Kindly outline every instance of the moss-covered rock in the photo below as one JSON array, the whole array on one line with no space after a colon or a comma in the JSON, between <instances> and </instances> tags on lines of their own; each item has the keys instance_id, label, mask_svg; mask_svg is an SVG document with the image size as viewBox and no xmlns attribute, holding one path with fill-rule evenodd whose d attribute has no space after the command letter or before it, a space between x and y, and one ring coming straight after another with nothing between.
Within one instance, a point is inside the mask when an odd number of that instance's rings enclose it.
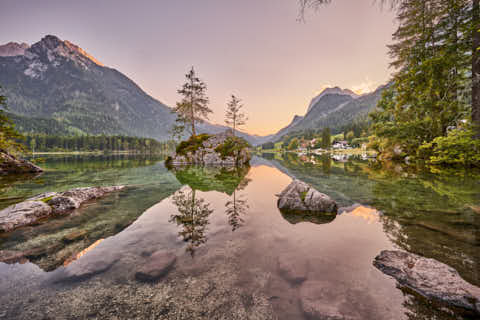
<instances>
[{"instance_id":1,"label":"moss-covered rock","mask_svg":"<svg viewBox=\"0 0 480 320\"><path fill-rule=\"evenodd\" d=\"M241 138L235 137L231 131L226 132L214 135L203 134L191 137L187 140L180 143L177 148L175 155L167 159L166 164L170 166L187 165L197 164L198 165L217 165L240 166L248 164L251 158L248 142Z\"/></svg>"}]
</instances>

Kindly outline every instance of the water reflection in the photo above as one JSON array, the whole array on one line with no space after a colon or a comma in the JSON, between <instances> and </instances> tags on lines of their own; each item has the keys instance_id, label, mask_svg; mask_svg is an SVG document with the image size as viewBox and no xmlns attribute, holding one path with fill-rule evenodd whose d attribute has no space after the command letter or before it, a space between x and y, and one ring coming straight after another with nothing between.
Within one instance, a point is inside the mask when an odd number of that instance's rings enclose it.
<instances>
[{"instance_id":1,"label":"water reflection","mask_svg":"<svg viewBox=\"0 0 480 320\"><path fill-rule=\"evenodd\" d=\"M225 193L230 196L229 200L225 203L225 213L229 224L234 232L243 225L245 216L249 208L248 202L244 195L236 194L246 188L251 179L247 177L250 167L227 167L205 166L183 166L171 168L179 182L188 186L189 190L181 190L174 194L172 200L178 211L171 215L171 222L176 224L180 229L179 234L188 245L186 250L193 256L196 248L207 242L206 234L209 221L209 217L213 212L209 204L204 199L197 196L196 191L209 192L214 191Z\"/></svg>"},{"instance_id":2,"label":"water reflection","mask_svg":"<svg viewBox=\"0 0 480 320\"><path fill-rule=\"evenodd\" d=\"M0 262L12 263L28 261L35 264L45 271L52 271L77 259L82 253L100 240L116 235L130 225L149 207L174 193L180 186L174 176L169 173L157 157L111 156L91 156L86 157L72 156L66 157L48 158L42 165L47 169L42 176L9 184L2 198L7 198L0 202L0 207L12 204L10 199L15 198L15 203L45 191L61 191L76 187L82 187L96 185L129 185L125 191L112 194L93 203L89 203L68 215L49 219L38 225L21 228L9 233L0 234ZM0 182L6 182L6 179L0 179Z\"/></svg>"},{"instance_id":3,"label":"water reflection","mask_svg":"<svg viewBox=\"0 0 480 320\"><path fill-rule=\"evenodd\" d=\"M210 208L210 204L206 203L204 199L196 197L196 190L192 188L191 190L187 191L182 190L178 191L173 195L172 200L178 211L170 216L170 221L176 224L181 229L178 233L188 245L186 250L193 256L196 248L203 244L207 241L206 236L207 226L209 223L209 216L213 213L213 209Z\"/></svg>"},{"instance_id":4,"label":"water reflection","mask_svg":"<svg viewBox=\"0 0 480 320\"><path fill-rule=\"evenodd\" d=\"M291 224L295 225L296 224L304 222L307 222L315 224L326 224L330 223L335 220L337 214L325 213L317 213L313 214L307 213L299 213L293 212L295 213L281 211L282 217Z\"/></svg>"},{"instance_id":5,"label":"water reflection","mask_svg":"<svg viewBox=\"0 0 480 320\"><path fill-rule=\"evenodd\" d=\"M249 208L248 202L243 195L237 196L237 190L235 190L232 195L230 200L225 203L226 210L225 212L228 218L228 224L232 227L232 231L235 231L243 225L244 221L243 217L247 212Z\"/></svg>"}]
</instances>

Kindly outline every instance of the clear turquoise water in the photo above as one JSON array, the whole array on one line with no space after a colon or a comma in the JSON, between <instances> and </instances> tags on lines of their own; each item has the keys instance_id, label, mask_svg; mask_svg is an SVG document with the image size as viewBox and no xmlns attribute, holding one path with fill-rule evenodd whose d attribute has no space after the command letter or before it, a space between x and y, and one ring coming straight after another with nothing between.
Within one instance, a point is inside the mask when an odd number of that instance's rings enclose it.
<instances>
[{"instance_id":1,"label":"clear turquoise water","mask_svg":"<svg viewBox=\"0 0 480 320\"><path fill-rule=\"evenodd\" d=\"M414 172L394 166L380 168L378 164L359 160L339 162L317 157L253 158L251 169L235 170L195 167L168 172L160 158L79 156L49 158L43 165L48 171L29 180L0 180L0 208L45 191L61 191L80 186L103 185L129 185L126 190L85 206L66 217L53 219L0 236L0 250L33 251L26 260L16 264L0 263L0 317L12 319L132 318L187 319L305 319L300 297L304 294L304 283L313 281L325 288L325 309L335 306L345 318L362 319L449 319L462 317L434 306L397 288L395 282L372 266L373 259L381 250L397 248L434 258L455 267L466 280L480 286L480 212L480 183L477 174L459 172L438 174ZM321 219L285 216L278 211L275 197L293 178L301 179L334 198L343 209L337 217ZM168 250L177 256L177 263L166 277L155 283L142 283L135 280L135 272L147 261L150 254L159 250ZM285 265L306 279L292 279L285 270ZM84 278L74 276L85 270L94 270ZM73 240L65 241L72 234L80 235Z\"/></svg>"}]
</instances>

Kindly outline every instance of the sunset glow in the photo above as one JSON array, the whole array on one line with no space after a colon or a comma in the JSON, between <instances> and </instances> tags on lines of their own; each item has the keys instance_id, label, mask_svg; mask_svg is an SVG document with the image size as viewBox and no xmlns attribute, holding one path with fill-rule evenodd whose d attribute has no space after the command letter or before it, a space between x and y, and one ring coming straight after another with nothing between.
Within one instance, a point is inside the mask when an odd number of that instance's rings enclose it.
<instances>
[{"instance_id":1,"label":"sunset glow","mask_svg":"<svg viewBox=\"0 0 480 320\"><path fill-rule=\"evenodd\" d=\"M225 103L232 93L243 99L250 120L243 130L262 135L273 133L289 124L295 114L304 115L312 98L327 86L337 86L350 89L360 94L366 93L387 82L390 76L387 47L394 29L393 13L373 5L370 0L350 1L344 0L336 1L316 12L307 12L305 22L298 22L298 0L232 1L211 0L201 1L144 1L140 7L136 2L101 1L86 0L79 2L68 2L57 0L40 3L22 0L2 0L2 11L10 12L0 20L0 29L10 31L0 34L0 44L14 40L31 44L47 34L54 34L81 46L93 61L118 70L128 76L149 94L172 107L179 99L177 89L181 86L184 75L191 66L195 66L199 76L207 83L210 106L214 112L210 119L213 123L224 124ZM20 28L13 28L20 16L24 25Z\"/></svg>"}]
</instances>

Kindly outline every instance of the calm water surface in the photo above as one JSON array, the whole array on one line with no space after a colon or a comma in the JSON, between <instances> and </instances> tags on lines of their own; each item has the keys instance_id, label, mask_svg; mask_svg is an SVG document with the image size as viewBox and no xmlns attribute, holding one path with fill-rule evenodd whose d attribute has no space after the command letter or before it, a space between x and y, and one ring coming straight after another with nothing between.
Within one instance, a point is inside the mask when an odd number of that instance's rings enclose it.
<instances>
[{"instance_id":1,"label":"calm water surface","mask_svg":"<svg viewBox=\"0 0 480 320\"><path fill-rule=\"evenodd\" d=\"M61 191L80 186L103 185L129 185L126 190L85 206L66 217L53 219L0 236L0 249L28 252L27 258L16 264L0 263L0 318L11 319L133 319L306 319L301 300L315 299L325 314L336 314L342 319L463 319L445 309L436 307L397 288L395 281L373 267L372 261L381 250L397 248L434 258L455 267L468 282L480 285L480 183L477 175L463 173L413 173L399 167L379 168L377 164L359 160L339 162L317 157L254 158L251 168L235 170L193 167L167 171L160 158L119 157L59 157L46 159L44 175L20 181L0 180L0 204L2 208L44 191ZM276 207L276 195L290 183L293 177L301 179L334 198L342 208L336 217L283 216ZM166 277L157 282L146 283L135 280L135 274L158 250L168 250L177 256L176 264Z\"/></svg>"}]
</instances>

